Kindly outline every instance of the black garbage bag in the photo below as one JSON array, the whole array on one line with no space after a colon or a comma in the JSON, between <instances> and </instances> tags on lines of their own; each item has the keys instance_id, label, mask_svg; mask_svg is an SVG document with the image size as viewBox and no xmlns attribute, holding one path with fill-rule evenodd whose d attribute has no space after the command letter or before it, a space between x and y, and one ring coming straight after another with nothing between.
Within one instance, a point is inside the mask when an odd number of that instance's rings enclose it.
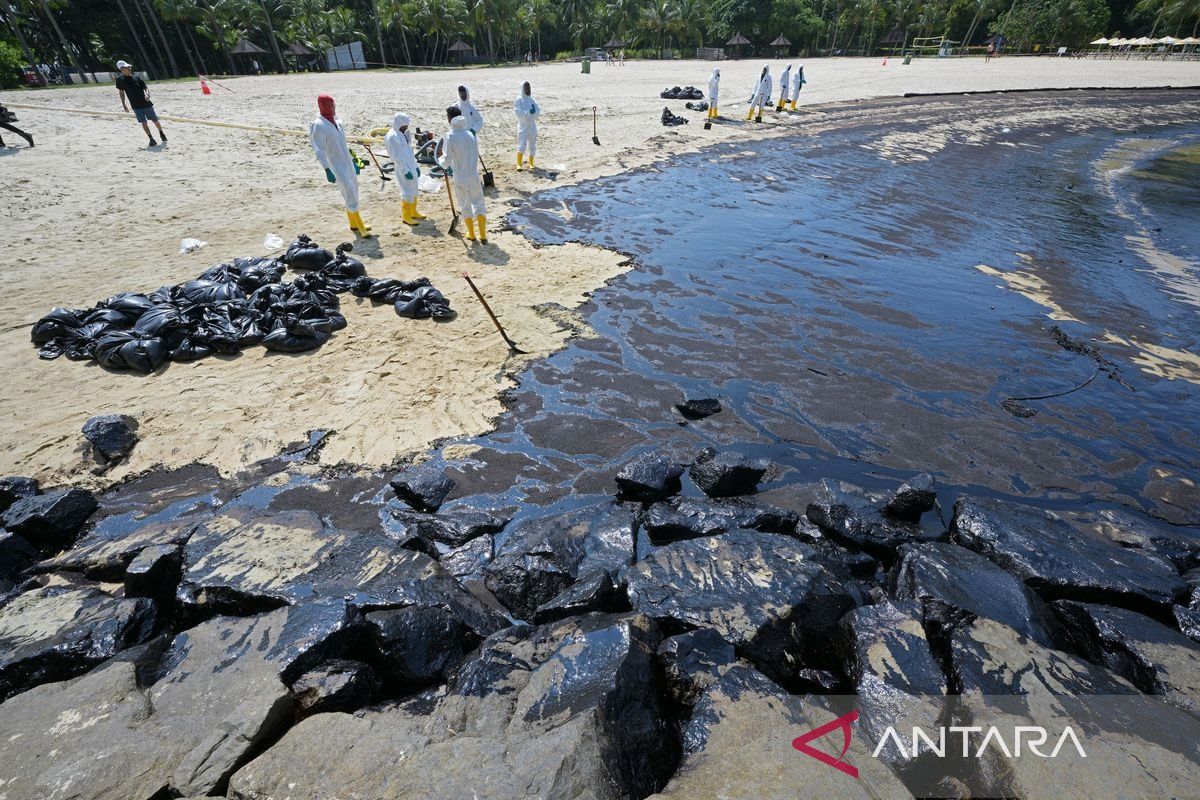
<instances>
[{"instance_id":1,"label":"black garbage bag","mask_svg":"<svg viewBox=\"0 0 1200 800\"><path fill-rule=\"evenodd\" d=\"M394 302L394 309L399 316L417 319L424 319L433 316L446 316L449 311L449 301L434 287L426 285L419 287L412 291L400 292Z\"/></svg>"},{"instance_id":2,"label":"black garbage bag","mask_svg":"<svg viewBox=\"0 0 1200 800\"><path fill-rule=\"evenodd\" d=\"M148 295L148 299L156 306L171 304L175 298L174 287L170 286L163 286Z\"/></svg>"},{"instance_id":3,"label":"black garbage bag","mask_svg":"<svg viewBox=\"0 0 1200 800\"><path fill-rule=\"evenodd\" d=\"M211 310L205 312L201 322L193 330L191 336L194 340L204 344L213 352L224 354L233 354L239 352L241 348L240 343L241 333L239 327L221 310Z\"/></svg>"},{"instance_id":4,"label":"black garbage bag","mask_svg":"<svg viewBox=\"0 0 1200 800\"><path fill-rule=\"evenodd\" d=\"M128 317L119 310L106 308L97 308L87 313L83 320L84 324L90 324L101 323L122 329L131 327Z\"/></svg>"},{"instance_id":5,"label":"black garbage bag","mask_svg":"<svg viewBox=\"0 0 1200 800\"><path fill-rule=\"evenodd\" d=\"M262 341L262 345L270 350L282 352L301 352L314 349L325 343L330 337L330 332L317 330L308 322L290 315L279 320L278 326L267 334Z\"/></svg>"},{"instance_id":6,"label":"black garbage bag","mask_svg":"<svg viewBox=\"0 0 1200 800\"><path fill-rule=\"evenodd\" d=\"M220 263L207 269L197 277L201 280L205 280L220 283L238 282L241 276L241 270L237 267L231 264L225 263Z\"/></svg>"},{"instance_id":7,"label":"black garbage bag","mask_svg":"<svg viewBox=\"0 0 1200 800\"><path fill-rule=\"evenodd\" d=\"M673 114L667 107L664 107L662 112L661 119L662 125L667 126L676 126L686 124L689 122L686 118Z\"/></svg>"},{"instance_id":8,"label":"black garbage bag","mask_svg":"<svg viewBox=\"0 0 1200 800\"><path fill-rule=\"evenodd\" d=\"M695 111L707 111L709 108L709 103L704 101L694 103L692 102L685 103L685 108Z\"/></svg>"},{"instance_id":9,"label":"black garbage bag","mask_svg":"<svg viewBox=\"0 0 1200 800\"><path fill-rule=\"evenodd\" d=\"M375 281L368 296L374 301L390 303L394 303L401 293L411 293L422 287L432 286L428 278L422 277L411 281L403 281L393 278L385 278Z\"/></svg>"},{"instance_id":10,"label":"black garbage bag","mask_svg":"<svg viewBox=\"0 0 1200 800\"><path fill-rule=\"evenodd\" d=\"M237 281L240 288L245 292L252 293L264 285L280 282L286 269L284 264L273 258L257 258L255 259L235 259L235 265L240 266L240 276Z\"/></svg>"},{"instance_id":11,"label":"black garbage bag","mask_svg":"<svg viewBox=\"0 0 1200 800\"><path fill-rule=\"evenodd\" d=\"M197 341L190 337L184 337L176 346L170 350L170 360L177 362L186 362L195 360L206 357L211 354L211 349L206 345Z\"/></svg>"},{"instance_id":12,"label":"black garbage bag","mask_svg":"<svg viewBox=\"0 0 1200 800\"><path fill-rule=\"evenodd\" d=\"M286 302L291 303L310 303L326 309L336 310L340 304L337 294L328 288L328 283L325 277L319 273L311 273L299 276L290 284L285 284L286 290Z\"/></svg>"},{"instance_id":13,"label":"black garbage bag","mask_svg":"<svg viewBox=\"0 0 1200 800\"><path fill-rule=\"evenodd\" d=\"M80 327L84 322L83 317L89 313L87 310L77 310L55 307L50 312L35 323L31 331L31 342L40 345L65 335L68 331Z\"/></svg>"},{"instance_id":14,"label":"black garbage bag","mask_svg":"<svg viewBox=\"0 0 1200 800\"><path fill-rule=\"evenodd\" d=\"M678 99L682 90L678 85L674 87L664 89L660 94L660 98L665 99Z\"/></svg>"},{"instance_id":15,"label":"black garbage bag","mask_svg":"<svg viewBox=\"0 0 1200 800\"><path fill-rule=\"evenodd\" d=\"M95 344L95 355L98 362L103 366L113 369L128 369L144 373L152 372L165 362L169 354L168 349L162 339L137 333L133 331L122 330L107 333Z\"/></svg>"},{"instance_id":16,"label":"black garbage bag","mask_svg":"<svg viewBox=\"0 0 1200 800\"><path fill-rule=\"evenodd\" d=\"M175 306L168 305L158 305L145 312L132 327L136 332L148 335L161 336L171 331L186 327L190 324Z\"/></svg>"},{"instance_id":17,"label":"black garbage bag","mask_svg":"<svg viewBox=\"0 0 1200 800\"><path fill-rule=\"evenodd\" d=\"M186 282L178 287L178 296L181 303L188 305L211 305L245 297L244 293L235 282L218 282L200 279Z\"/></svg>"},{"instance_id":18,"label":"black garbage bag","mask_svg":"<svg viewBox=\"0 0 1200 800\"><path fill-rule=\"evenodd\" d=\"M302 234L288 247L281 261L289 267L296 270L319 270L334 259L334 255L327 250L313 243L307 235Z\"/></svg>"},{"instance_id":19,"label":"black garbage bag","mask_svg":"<svg viewBox=\"0 0 1200 800\"><path fill-rule=\"evenodd\" d=\"M343 243L338 246L335 258L321 270L321 274L327 281L328 288L336 292L341 292L349 290L356 279L366 276L366 266L358 259L346 254L353 249L351 243Z\"/></svg>"},{"instance_id":20,"label":"black garbage bag","mask_svg":"<svg viewBox=\"0 0 1200 800\"><path fill-rule=\"evenodd\" d=\"M146 295L130 293L119 293L97 304L96 308L112 310L124 315L127 321L123 327L128 327L132 325L140 318L142 314L154 307L154 303Z\"/></svg>"},{"instance_id":21,"label":"black garbage bag","mask_svg":"<svg viewBox=\"0 0 1200 800\"><path fill-rule=\"evenodd\" d=\"M703 98L703 92L695 87L689 85L680 92L677 99L697 100Z\"/></svg>"},{"instance_id":22,"label":"black garbage bag","mask_svg":"<svg viewBox=\"0 0 1200 800\"><path fill-rule=\"evenodd\" d=\"M102 337L114 329L100 321L95 323L87 323L72 332L63 339L63 353L71 360L81 361L95 359L95 346Z\"/></svg>"},{"instance_id":23,"label":"black garbage bag","mask_svg":"<svg viewBox=\"0 0 1200 800\"><path fill-rule=\"evenodd\" d=\"M355 297L364 298L369 297L376 280L366 275L355 279L351 284L349 288L350 293Z\"/></svg>"}]
</instances>

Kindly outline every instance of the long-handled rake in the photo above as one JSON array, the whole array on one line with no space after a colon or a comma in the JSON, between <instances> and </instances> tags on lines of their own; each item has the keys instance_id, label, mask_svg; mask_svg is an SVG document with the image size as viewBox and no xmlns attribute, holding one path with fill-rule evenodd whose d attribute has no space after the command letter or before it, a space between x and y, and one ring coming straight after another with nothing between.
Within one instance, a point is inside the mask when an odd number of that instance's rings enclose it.
<instances>
[{"instance_id":1,"label":"long-handled rake","mask_svg":"<svg viewBox=\"0 0 1200 800\"><path fill-rule=\"evenodd\" d=\"M527 354L527 352L520 349L517 345L507 334L498 319L481 293L472 280L468 273L462 272L462 276L466 281L494 324L503 339L509 347L510 353L515 354Z\"/></svg>"}]
</instances>

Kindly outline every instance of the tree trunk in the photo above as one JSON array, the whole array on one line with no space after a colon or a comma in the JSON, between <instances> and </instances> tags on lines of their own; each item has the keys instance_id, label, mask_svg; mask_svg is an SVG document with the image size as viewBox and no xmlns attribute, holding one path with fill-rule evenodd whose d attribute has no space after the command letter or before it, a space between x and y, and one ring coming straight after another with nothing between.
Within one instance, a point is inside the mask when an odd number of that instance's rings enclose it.
<instances>
[{"instance_id":1,"label":"tree trunk","mask_svg":"<svg viewBox=\"0 0 1200 800\"><path fill-rule=\"evenodd\" d=\"M129 30L133 45L143 65L149 68L151 66L151 62L139 36L128 13L123 0L117 0L117 4Z\"/></svg>"},{"instance_id":2,"label":"tree trunk","mask_svg":"<svg viewBox=\"0 0 1200 800\"><path fill-rule=\"evenodd\" d=\"M407 65L412 65L412 60L411 53L407 39L405 27L402 20L399 26L400 30L403 48Z\"/></svg>"},{"instance_id":3,"label":"tree trunk","mask_svg":"<svg viewBox=\"0 0 1200 800\"><path fill-rule=\"evenodd\" d=\"M33 69L40 86L44 87L48 85L47 78L38 67L38 61L29 46L20 27L19 23L14 16L9 16L13 13L5 3L0 11L0 16L4 16L5 20L16 38L25 58Z\"/></svg>"},{"instance_id":4,"label":"tree trunk","mask_svg":"<svg viewBox=\"0 0 1200 800\"><path fill-rule=\"evenodd\" d=\"M195 57L184 34L183 29L177 18L174 22L179 39L188 59L192 74L199 74L200 70L197 66Z\"/></svg>"},{"instance_id":5,"label":"tree trunk","mask_svg":"<svg viewBox=\"0 0 1200 800\"><path fill-rule=\"evenodd\" d=\"M207 66L202 53L195 40L191 25L188 24L183 27L186 32L192 49L195 53L197 59L200 65L200 73L207 75L208 73Z\"/></svg>"},{"instance_id":6,"label":"tree trunk","mask_svg":"<svg viewBox=\"0 0 1200 800\"><path fill-rule=\"evenodd\" d=\"M967 54L970 41L977 25L982 12L982 8L977 8L967 33L960 46L959 51L960 55Z\"/></svg>"},{"instance_id":7,"label":"tree trunk","mask_svg":"<svg viewBox=\"0 0 1200 800\"><path fill-rule=\"evenodd\" d=\"M265 14L272 51L278 63L282 73L287 73L287 66L281 53L269 9L267 8L266 3L259 0ZM378 26L378 19L376 16L377 24Z\"/></svg>"},{"instance_id":8,"label":"tree trunk","mask_svg":"<svg viewBox=\"0 0 1200 800\"><path fill-rule=\"evenodd\" d=\"M42 5L46 15L60 40L64 51L68 59L77 71L83 84L87 84L88 81L77 56L64 35L48 4L48 0L42 0Z\"/></svg>"},{"instance_id":9,"label":"tree trunk","mask_svg":"<svg viewBox=\"0 0 1200 800\"><path fill-rule=\"evenodd\" d=\"M165 36L159 20L157 12L151 0L144 0L150 18L166 53L172 72L172 77L180 77L182 74L175 60L173 52L169 42Z\"/></svg>"},{"instance_id":10,"label":"tree trunk","mask_svg":"<svg viewBox=\"0 0 1200 800\"><path fill-rule=\"evenodd\" d=\"M141 20L147 36L151 42L152 48L155 53L157 58L157 62L155 66L157 73L156 77L166 77L167 73L166 65L167 63L163 56L158 40L154 37L153 32L145 14L144 8L139 0L133 0L135 8Z\"/></svg>"}]
</instances>

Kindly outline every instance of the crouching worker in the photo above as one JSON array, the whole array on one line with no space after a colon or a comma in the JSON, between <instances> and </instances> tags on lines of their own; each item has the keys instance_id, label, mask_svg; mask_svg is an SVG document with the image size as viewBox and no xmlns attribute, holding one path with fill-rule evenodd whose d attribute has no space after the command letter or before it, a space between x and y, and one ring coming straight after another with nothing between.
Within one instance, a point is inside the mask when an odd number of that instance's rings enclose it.
<instances>
[{"instance_id":1,"label":"crouching worker","mask_svg":"<svg viewBox=\"0 0 1200 800\"><path fill-rule=\"evenodd\" d=\"M385 135L385 147L394 164L394 177L402 196L403 222L410 225L418 225L420 220L427 218L417 210L417 202L419 191L418 182L421 172L411 148L411 142L408 130L411 120L407 114L397 113L393 118L391 130Z\"/></svg>"},{"instance_id":2,"label":"crouching worker","mask_svg":"<svg viewBox=\"0 0 1200 800\"><path fill-rule=\"evenodd\" d=\"M465 218L468 241L476 241L476 223L478 226L478 241L487 244L486 212L482 182L478 172L479 154L476 137L469 128L468 122L457 107L451 106L447 111L452 130L443 140L439 163L450 178L459 209Z\"/></svg>"},{"instance_id":3,"label":"crouching worker","mask_svg":"<svg viewBox=\"0 0 1200 800\"><path fill-rule=\"evenodd\" d=\"M359 195L356 169L349 150L343 127L336 115L334 98L327 94L320 94L317 99L319 115L310 126L310 142L318 161L325 170L327 180L337 185L343 197L351 230L365 237L370 235L371 228L364 223L359 212Z\"/></svg>"}]
</instances>

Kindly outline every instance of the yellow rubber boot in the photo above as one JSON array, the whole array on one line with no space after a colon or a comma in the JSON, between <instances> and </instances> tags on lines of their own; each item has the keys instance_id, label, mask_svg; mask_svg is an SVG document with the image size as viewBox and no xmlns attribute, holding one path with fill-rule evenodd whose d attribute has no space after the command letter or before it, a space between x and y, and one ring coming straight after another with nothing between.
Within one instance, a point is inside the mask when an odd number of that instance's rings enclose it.
<instances>
[{"instance_id":1,"label":"yellow rubber boot","mask_svg":"<svg viewBox=\"0 0 1200 800\"><path fill-rule=\"evenodd\" d=\"M783 111L784 105L784 101L781 100L777 105L776 110L777 114Z\"/></svg>"},{"instance_id":2,"label":"yellow rubber boot","mask_svg":"<svg viewBox=\"0 0 1200 800\"><path fill-rule=\"evenodd\" d=\"M470 241L476 241L475 220L473 217L465 217L465 222L467 229L467 234L466 239Z\"/></svg>"},{"instance_id":3,"label":"yellow rubber boot","mask_svg":"<svg viewBox=\"0 0 1200 800\"><path fill-rule=\"evenodd\" d=\"M417 208L418 200L416 199L410 201L409 206L410 213L413 218L417 220L422 220L427 218L427 216L420 213Z\"/></svg>"},{"instance_id":4,"label":"yellow rubber boot","mask_svg":"<svg viewBox=\"0 0 1200 800\"><path fill-rule=\"evenodd\" d=\"M530 170L535 168L535 157L532 155L530 155L528 161Z\"/></svg>"},{"instance_id":5,"label":"yellow rubber boot","mask_svg":"<svg viewBox=\"0 0 1200 800\"><path fill-rule=\"evenodd\" d=\"M487 232L487 224L485 215L480 215L476 217L479 236L479 240L484 244L488 243Z\"/></svg>"},{"instance_id":6,"label":"yellow rubber boot","mask_svg":"<svg viewBox=\"0 0 1200 800\"><path fill-rule=\"evenodd\" d=\"M749 121L753 118L754 113L754 109L752 105L747 114L746 120Z\"/></svg>"},{"instance_id":7,"label":"yellow rubber boot","mask_svg":"<svg viewBox=\"0 0 1200 800\"><path fill-rule=\"evenodd\" d=\"M718 108L715 104L712 109L712 115L714 119L718 118L719 114Z\"/></svg>"},{"instance_id":8,"label":"yellow rubber boot","mask_svg":"<svg viewBox=\"0 0 1200 800\"><path fill-rule=\"evenodd\" d=\"M402 221L406 224L415 226L415 225L419 224L419 220L415 219L412 215L411 203L407 201L402 201Z\"/></svg>"},{"instance_id":9,"label":"yellow rubber boot","mask_svg":"<svg viewBox=\"0 0 1200 800\"><path fill-rule=\"evenodd\" d=\"M355 211L347 211L350 227L354 231L365 237L369 235L372 229L363 221L359 212Z\"/></svg>"},{"instance_id":10,"label":"yellow rubber boot","mask_svg":"<svg viewBox=\"0 0 1200 800\"><path fill-rule=\"evenodd\" d=\"M518 171L522 170L523 166L523 161L524 155L522 152L518 151L516 158L517 169Z\"/></svg>"}]
</instances>

